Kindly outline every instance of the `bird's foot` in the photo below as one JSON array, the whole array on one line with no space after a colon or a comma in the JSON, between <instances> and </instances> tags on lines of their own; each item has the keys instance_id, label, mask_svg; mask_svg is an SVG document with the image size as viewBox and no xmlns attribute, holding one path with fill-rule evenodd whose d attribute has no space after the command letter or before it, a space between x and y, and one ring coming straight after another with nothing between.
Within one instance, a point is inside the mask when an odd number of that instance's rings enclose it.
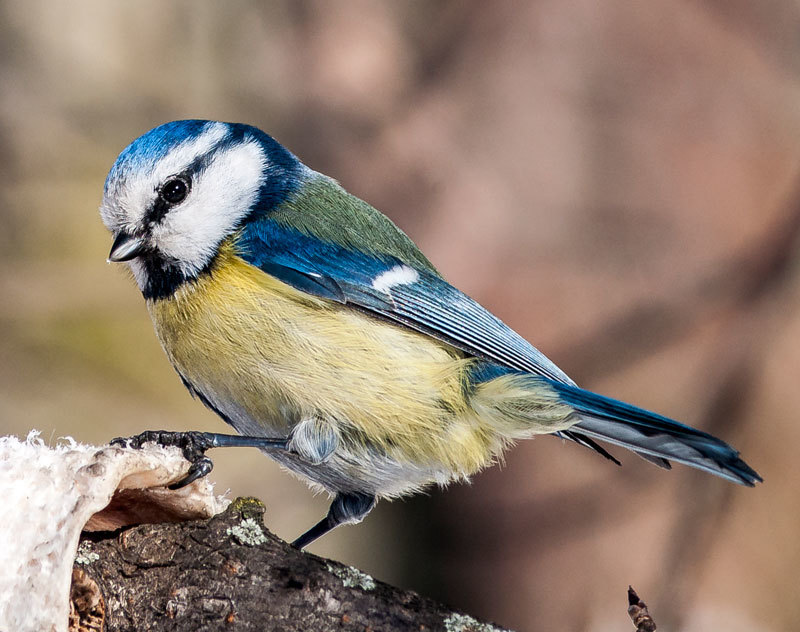
<instances>
[{"instance_id":1,"label":"bird's foot","mask_svg":"<svg viewBox=\"0 0 800 632\"><path fill-rule=\"evenodd\" d=\"M144 444L149 442L168 447L178 447L182 449L183 455L191 464L190 468L185 477L179 481L169 486L170 489L179 489L208 474L213 468L213 462L204 454L208 449L216 447L253 447L265 450L285 450L287 446L287 440L283 438L271 438L255 436L234 435L193 431L180 432L166 431L146 431L138 435L128 438L117 438L110 441L111 445L116 445L138 449Z\"/></svg>"},{"instance_id":2,"label":"bird's foot","mask_svg":"<svg viewBox=\"0 0 800 632\"><path fill-rule=\"evenodd\" d=\"M177 447L181 449L184 457L191 465L185 477L169 486L169 489L175 490L186 486L210 473L213 468L213 463L210 458L205 456L205 451L218 445L214 434L194 431L181 432L165 431L145 431L138 435L126 438L121 437L110 440L111 445L141 449L145 443L153 443L167 447Z\"/></svg>"}]
</instances>

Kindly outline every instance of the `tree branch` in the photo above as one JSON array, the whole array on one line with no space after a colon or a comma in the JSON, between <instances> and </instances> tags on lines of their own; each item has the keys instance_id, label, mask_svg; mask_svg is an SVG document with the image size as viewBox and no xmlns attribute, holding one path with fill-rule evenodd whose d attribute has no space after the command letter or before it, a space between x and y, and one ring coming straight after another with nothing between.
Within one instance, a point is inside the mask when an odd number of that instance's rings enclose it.
<instances>
[{"instance_id":1,"label":"tree branch","mask_svg":"<svg viewBox=\"0 0 800 632\"><path fill-rule=\"evenodd\" d=\"M337 630L485 632L500 632L499 628L458 613L430 599L377 581L357 569L298 551L263 528L264 505L254 499L240 499L212 519L178 523L140 525L120 532L84 534L75 566L72 600L73 622L71 631L105 630L109 632L137 629L183 631L209 630L232 624L248 629L308 632Z\"/></svg>"}]
</instances>

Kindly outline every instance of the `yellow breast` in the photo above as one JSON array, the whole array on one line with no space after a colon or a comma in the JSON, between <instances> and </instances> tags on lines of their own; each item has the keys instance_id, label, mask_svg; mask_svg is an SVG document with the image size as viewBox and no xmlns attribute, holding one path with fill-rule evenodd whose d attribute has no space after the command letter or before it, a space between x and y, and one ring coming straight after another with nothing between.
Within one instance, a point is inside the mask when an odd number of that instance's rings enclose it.
<instances>
[{"instance_id":1,"label":"yellow breast","mask_svg":"<svg viewBox=\"0 0 800 632\"><path fill-rule=\"evenodd\" d=\"M148 302L159 339L173 364L189 382L230 416L244 416L275 435L283 435L300 419L313 416L335 423L343 439L354 445L368 443L397 459L415 463L439 463L452 469L456 475L466 475L490 462L498 443L473 415L464 387L469 360L456 350L427 336L389 324L344 306L307 295L260 271L229 252L221 253L211 273L181 287L172 298Z\"/></svg>"}]
</instances>

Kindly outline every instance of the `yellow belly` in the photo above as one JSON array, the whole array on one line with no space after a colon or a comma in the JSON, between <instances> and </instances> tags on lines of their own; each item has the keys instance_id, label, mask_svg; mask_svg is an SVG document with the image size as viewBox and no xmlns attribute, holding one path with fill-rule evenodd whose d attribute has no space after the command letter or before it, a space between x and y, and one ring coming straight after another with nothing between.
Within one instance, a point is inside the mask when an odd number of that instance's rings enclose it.
<instances>
[{"instance_id":1,"label":"yellow belly","mask_svg":"<svg viewBox=\"0 0 800 632\"><path fill-rule=\"evenodd\" d=\"M466 373L471 361L453 348L421 334L392 325L336 303L309 296L256 269L234 255L222 253L211 273L179 289L173 298L148 303L158 337L174 366L193 386L230 416L249 419L272 436L285 436L294 423L311 416L332 422L349 448L378 450L397 461L442 467L462 477L490 463L503 442L472 410L465 387Z\"/></svg>"}]
</instances>

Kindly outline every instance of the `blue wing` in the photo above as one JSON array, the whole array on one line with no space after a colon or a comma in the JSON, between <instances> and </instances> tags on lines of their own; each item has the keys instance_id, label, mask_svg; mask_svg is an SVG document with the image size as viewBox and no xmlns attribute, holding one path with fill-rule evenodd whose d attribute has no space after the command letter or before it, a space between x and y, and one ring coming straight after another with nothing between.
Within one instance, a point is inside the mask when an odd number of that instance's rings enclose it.
<instances>
[{"instance_id":1,"label":"blue wing","mask_svg":"<svg viewBox=\"0 0 800 632\"><path fill-rule=\"evenodd\" d=\"M432 270L414 266L394 256L365 253L314 238L268 218L264 218L246 225L236 240L238 252L245 260L269 274L298 289L316 296L347 304L441 340L469 354L511 368L540 375L556 381L572 384L572 380L543 354L475 301L445 281Z\"/></svg>"},{"instance_id":2,"label":"blue wing","mask_svg":"<svg viewBox=\"0 0 800 632\"><path fill-rule=\"evenodd\" d=\"M441 340L469 354L489 361L488 371L503 375L504 370L521 371L547 378L563 400L573 406L582 419L571 428L554 434L581 444L620 464L594 438L622 445L659 466L669 468L668 459L676 460L750 486L760 478L728 445L711 436L647 411L579 389L562 371L540 352L476 302L443 280L433 268L411 264L408 257L359 251L318 239L268 218L262 218L245 226L235 240L239 254L252 265L302 291L359 309Z\"/></svg>"}]
</instances>

